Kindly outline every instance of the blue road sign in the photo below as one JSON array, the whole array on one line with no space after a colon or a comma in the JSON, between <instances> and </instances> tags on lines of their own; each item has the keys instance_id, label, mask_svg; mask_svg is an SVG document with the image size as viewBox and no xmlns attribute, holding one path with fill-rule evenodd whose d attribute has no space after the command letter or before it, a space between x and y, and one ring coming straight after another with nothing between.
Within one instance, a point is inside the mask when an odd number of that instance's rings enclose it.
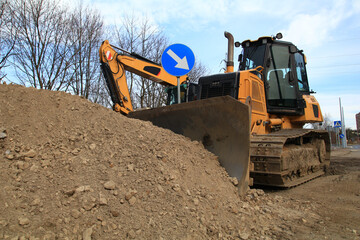
<instances>
[{"instance_id":1,"label":"blue road sign","mask_svg":"<svg viewBox=\"0 0 360 240\"><path fill-rule=\"evenodd\" d=\"M344 138L344 134L341 134L339 135L342 140Z\"/></svg>"},{"instance_id":2,"label":"blue road sign","mask_svg":"<svg viewBox=\"0 0 360 240\"><path fill-rule=\"evenodd\" d=\"M340 128L341 126L341 121L334 121L334 128Z\"/></svg>"},{"instance_id":3,"label":"blue road sign","mask_svg":"<svg viewBox=\"0 0 360 240\"><path fill-rule=\"evenodd\" d=\"M175 76L179 77L187 74L193 67L195 63L195 57L191 49L185 45L181 44L173 44L166 48L162 55L161 61L162 65L162 66L165 70L165 71L174 76Z\"/></svg>"}]
</instances>

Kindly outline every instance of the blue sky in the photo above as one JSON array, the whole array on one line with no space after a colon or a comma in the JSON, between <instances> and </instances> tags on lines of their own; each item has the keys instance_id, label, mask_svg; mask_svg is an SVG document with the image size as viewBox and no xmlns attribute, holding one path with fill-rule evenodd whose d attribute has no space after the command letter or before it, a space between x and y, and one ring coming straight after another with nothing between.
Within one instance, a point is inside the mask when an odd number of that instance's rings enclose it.
<instances>
[{"instance_id":1,"label":"blue sky","mask_svg":"<svg viewBox=\"0 0 360 240\"><path fill-rule=\"evenodd\" d=\"M190 47L198 60L209 69L211 73L219 73L224 66L224 60L227 49L227 41L223 34L225 30L232 33L236 41L242 41L248 39L256 39L261 36L271 36L279 32L283 32L283 40L293 42L299 49L303 49L308 61L307 67L310 87L316 92L315 96L320 103L323 114L327 114L333 120L340 120L339 107L339 96L341 98L344 109L346 127L356 128L355 115L360 109L360 0L301 0L270 1L266 0L179 0L175 1L165 0L86 0L84 1L100 11L104 18L106 24L115 24L121 22L121 17L125 14L133 14L140 19L146 17L169 37L171 43L181 43ZM235 63L241 49L235 49Z\"/></svg>"}]
</instances>

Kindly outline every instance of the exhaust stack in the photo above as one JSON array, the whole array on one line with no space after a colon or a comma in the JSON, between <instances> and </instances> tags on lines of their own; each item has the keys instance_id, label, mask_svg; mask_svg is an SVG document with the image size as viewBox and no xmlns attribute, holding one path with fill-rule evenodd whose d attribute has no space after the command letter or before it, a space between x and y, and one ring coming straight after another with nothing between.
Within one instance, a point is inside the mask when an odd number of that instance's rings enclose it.
<instances>
[{"instance_id":1,"label":"exhaust stack","mask_svg":"<svg viewBox=\"0 0 360 240\"><path fill-rule=\"evenodd\" d=\"M232 34L228 32L225 31L224 34L225 36L228 40L228 51L226 65L227 65L225 73L226 71L226 73L230 72L234 72L234 60L233 62L234 56L234 39Z\"/></svg>"}]
</instances>

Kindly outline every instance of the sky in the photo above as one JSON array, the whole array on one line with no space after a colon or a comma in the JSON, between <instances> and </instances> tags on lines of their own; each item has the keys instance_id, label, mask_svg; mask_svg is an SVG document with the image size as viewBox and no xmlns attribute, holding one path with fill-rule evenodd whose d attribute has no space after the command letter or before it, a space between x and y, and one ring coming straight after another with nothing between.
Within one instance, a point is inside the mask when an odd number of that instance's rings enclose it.
<instances>
[{"instance_id":1,"label":"sky","mask_svg":"<svg viewBox=\"0 0 360 240\"><path fill-rule=\"evenodd\" d=\"M175 0L85 0L83 1L98 10L104 18L105 24L118 24L125 14L132 14L140 18L147 18L155 26L162 30L172 43L183 43L192 49L196 57L196 61L199 61L208 68L211 74L223 72L224 64L227 48L227 40L224 36L224 30L232 33L236 41L242 41L248 39L254 40L262 36L273 36L280 31L283 35L283 40L293 42L298 48L303 50L307 58L307 69L310 88L316 92L315 97L319 101L323 114L329 117L332 122L340 119L339 97L344 110L346 128L356 129L355 114L360 111L360 0L283 0L251 0ZM241 48L235 48L235 66L237 66L237 57L241 52Z\"/></svg>"}]
</instances>

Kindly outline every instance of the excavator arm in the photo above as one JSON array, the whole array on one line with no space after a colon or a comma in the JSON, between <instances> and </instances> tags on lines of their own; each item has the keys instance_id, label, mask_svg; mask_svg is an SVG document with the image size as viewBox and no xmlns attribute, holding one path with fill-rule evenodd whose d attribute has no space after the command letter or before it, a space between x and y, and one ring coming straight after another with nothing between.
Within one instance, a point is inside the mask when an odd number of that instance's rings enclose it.
<instances>
[{"instance_id":1,"label":"excavator arm","mask_svg":"<svg viewBox=\"0 0 360 240\"><path fill-rule=\"evenodd\" d=\"M134 110L133 109L129 89L127 83L125 71L133 73L145 78L166 86L177 86L177 77L168 74L160 65L134 53L130 53L122 49L110 45L109 41L105 40L102 44L99 51L101 66L113 103L113 109L116 111L126 115ZM180 79L180 84L187 80L187 76L182 76ZM114 48L121 50L123 53L118 53Z\"/></svg>"}]
</instances>

